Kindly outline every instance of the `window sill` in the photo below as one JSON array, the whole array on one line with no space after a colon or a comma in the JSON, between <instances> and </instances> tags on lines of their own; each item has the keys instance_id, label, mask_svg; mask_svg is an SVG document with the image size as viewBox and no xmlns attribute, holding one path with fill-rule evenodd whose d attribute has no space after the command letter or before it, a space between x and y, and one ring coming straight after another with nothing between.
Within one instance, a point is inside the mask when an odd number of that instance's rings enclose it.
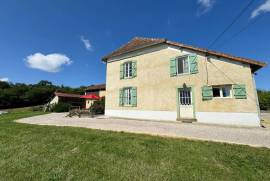
<instances>
[{"instance_id":1,"label":"window sill","mask_svg":"<svg viewBox=\"0 0 270 181\"><path fill-rule=\"evenodd\" d=\"M176 76L180 76L191 75L191 73L184 73L180 74L176 74Z\"/></svg>"},{"instance_id":2,"label":"window sill","mask_svg":"<svg viewBox=\"0 0 270 181\"><path fill-rule=\"evenodd\" d=\"M233 99L233 97L213 97L213 99Z\"/></svg>"},{"instance_id":3,"label":"window sill","mask_svg":"<svg viewBox=\"0 0 270 181\"><path fill-rule=\"evenodd\" d=\"M136 77L125 77L121 79L123 80L128 79L132 79Z\"/></svg>"},{"instance_id":4,"label":"window sill","mask_svg":"<svg viewBox=\"0 0 270 181\"><path fill-rule=\"evenodd\" d=\"M137 106L129 105L121 105L118 107L135 107Z\"/></svg>"}]
</instances>

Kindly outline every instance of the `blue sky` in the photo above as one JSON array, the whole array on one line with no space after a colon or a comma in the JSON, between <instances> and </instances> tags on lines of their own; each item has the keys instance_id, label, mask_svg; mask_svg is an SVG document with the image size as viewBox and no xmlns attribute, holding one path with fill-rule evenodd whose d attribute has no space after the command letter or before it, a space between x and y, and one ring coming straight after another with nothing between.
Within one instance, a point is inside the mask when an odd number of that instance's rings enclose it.
<instances>
[{"instance_id":1,"label":"blue sky","mask_svg":"<svg viewBox=\"0 0 270 181\"><path fill-rule=\"evenodd\" d=\"M98 0L75 0L0 0L0 79L7 79L12 82L35 83L41 80L48 80L59 85L79 86L105 82L105 64L101 62L101 57L117 48L136 36L163 38L205 48L214 40L249 2L245 0L170 0L166 1L160 0L116 0L112 1ZM240 56L264 61L270 63L270 0L256 0L221 39L214 45L212 49ZM257 88L270 89L270 68L266 67L257 72L256 78ZM230 40L232 36L248 24L247 29Z\"/></svg>"}]
</instances>

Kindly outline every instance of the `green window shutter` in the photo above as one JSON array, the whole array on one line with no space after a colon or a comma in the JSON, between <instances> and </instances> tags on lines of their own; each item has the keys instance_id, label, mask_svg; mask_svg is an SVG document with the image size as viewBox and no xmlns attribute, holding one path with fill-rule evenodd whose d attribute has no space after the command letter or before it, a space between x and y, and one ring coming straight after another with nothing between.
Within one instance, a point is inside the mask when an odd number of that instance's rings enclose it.
<instances>
[{"instance_id":1,"label":"green window shutter","mask_svg":"<svg viewBox=\"0 0 270 181\"><path fill-rule=\"evenodd\" d=\"M131 92L131 102L132 106L135 106L136 108L137 104L137 88L136 87L132 87Z\"/></svg>"},{"instance_id":2,"label":"green window shutter","mask_svg":"<svg viewBox=\"0 0 270 181\"><path fill-rule=\"evenodd\" d=\"M176 76L177 74L177 59L175 58L171 58L170 61L170 74L171 78L172 76Z\"/></svg>"},{"instance_id":3,"label":"green window shutter","mask_svg":"<svg viewBox=\"0 0 270 181\"><path fill-rule=\"evenodd\" d=\"M237 99L245 99L247 98L246 87L245 85L233 85L234 97Z\"/></svg>"},{"instance_id":4,"label":"green window shutter","mask_svg":"<svg viewBox=\"0 0 270 181\"><path fill-rule=\"evenodd\" d=\"M136 77L137 75L137 61L132 61L132 77Z\"/></svg>"},{"instance_id":5,"label":"green window shutter","mask_svg":"<svg viewBox=\"0 0 270 181\"><path fill-rule=\"evenodd\" d=\"M189 63L190 67L190 72L191 74L195 74L198 73L198 68L197 55L189 55L188 58Z\"/></svg>"},{"instance_id":6,"label":"green window shutter","mask_svg":"<svg viewBox=\"0 0 270 181\"><path fill-rule=\"evenodd\" d=\"M202 99L205 100L211 100L213 97L213 91L211 86L203 86L202 89Z\"/></svg>"},{"instance_id":7,"label":"green window shutter","mask_svg":"<svg viewBox=\"0 0 270 181\"><path fill-rule=\"evenodd\" d=\"M124 102L123 103L124 95L124 91L125 90L121 89L119 91L119 106L123 106Z\"/></svg>"},{"instance_id":8,"label":"green window shutter","mask_svg":"<svg viewBox=\"0 0 270 181\"><path fill-rule=\"evenodd\" d=\"M123 79L124 77L124 64L122 64L124 63L120 64L120 79Z\"/></svg>"}]
</instances>

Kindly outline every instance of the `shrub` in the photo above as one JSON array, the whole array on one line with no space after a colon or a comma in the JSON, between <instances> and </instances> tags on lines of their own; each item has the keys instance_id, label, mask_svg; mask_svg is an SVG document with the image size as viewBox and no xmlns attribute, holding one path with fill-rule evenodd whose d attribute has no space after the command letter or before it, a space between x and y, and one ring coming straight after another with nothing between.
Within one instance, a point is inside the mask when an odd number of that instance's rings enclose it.
<instances>
[{"instance_id":1,"label":"shrub","mask_svg":"<svg viewBox=\"0 0 270 181\"><path fill-rule=\"evenodd\" d=\"M104 114L105 110L105 99L104 97L100 99L101 100L93 101L95 102L91 105L90 110L93 114Z\"/></svg>"},{"instance_id":2,"label":"shrub","mask_svg":"<svg viewBox=\"0 0 270 181\"><path fill-rule=\"evenodd\" d=\"M68 112L70 107L70 104L68 103L60 103L52 105L51 109L49 109L53 112Z\"/></svg>"}]
</instances>

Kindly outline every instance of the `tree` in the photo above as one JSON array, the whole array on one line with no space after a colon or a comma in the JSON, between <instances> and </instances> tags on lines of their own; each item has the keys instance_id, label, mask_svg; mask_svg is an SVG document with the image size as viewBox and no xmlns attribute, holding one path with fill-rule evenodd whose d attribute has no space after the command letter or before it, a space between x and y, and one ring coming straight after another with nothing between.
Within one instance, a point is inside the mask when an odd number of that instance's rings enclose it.
<instances>
[{"instance_id":1,"label":"tree","mask_svg":"<svg viewBox=\"0 0 270 181\"><path fill-rule=\"evenodd\" d=\"M45 80L42 80L36 84L28 84L18 83L14 84L5 82L0 82L0 109L11 108L20 107L31 106L40 105L44 104L48 102L50 98L52 98L54 92L57 90L61 92L68 93L84 94L84 89L83 87L77 88L73 88L65 86L58 86L54 85L50 82Z\"/></svg>"},{"instance_id":2,"label":"tree","mask_svg":"<svg viewBox=\"0 0 270 181\"><path fill-rule=\"evenodd\" d=\"M4 81L0 81L0 89L3 89L10 88L10 84L9 83Z\"/></svg>"},{"instance_id":3,"label":"tree","mask_svg":"<svg viewBox=\"0 0 270 181\"><path fill-rule=\"evenodd\" d=\"M39 86L52 86L53 85L52 82L50 82L46 80L42 80L38 83L36 84Z\"/></svg>"},{"instance_id":4,"label":"tree","mask_svg":"<svg viewBox=\"0 0 270 181\"><path fill-rule=\"evenodd\" d=\"M270 110L270 91L258 90L258 97L260 105L260 109L263 110Z\"/></svg>"}]
</instances>

